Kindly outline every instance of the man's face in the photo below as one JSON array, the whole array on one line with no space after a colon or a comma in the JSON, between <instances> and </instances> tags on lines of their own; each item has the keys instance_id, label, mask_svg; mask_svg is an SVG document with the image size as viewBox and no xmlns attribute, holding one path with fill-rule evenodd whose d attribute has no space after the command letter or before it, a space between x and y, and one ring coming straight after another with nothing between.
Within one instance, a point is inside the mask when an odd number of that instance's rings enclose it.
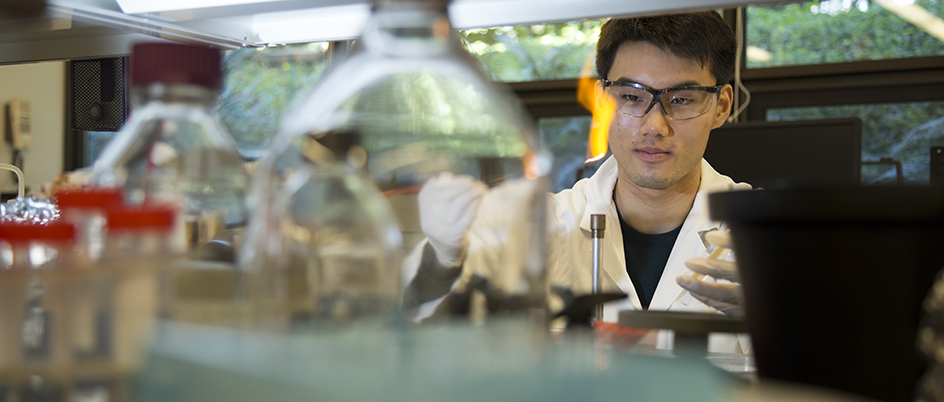
<instances>
[{"instance_id":1,"label":"man's face","mask_svg":"<svg viewBox=\"0 0 944 402\"><path fill-rule=\"evenodd\" d=\"M701 170L694 169L699 165L708 141L710 130L721 126L729 113L733 94L731 87L726 84L719 94L711 94L711 108L704 114L687 120L673 120L667 117L657 103L643 117L631 117L617 112L610 127L608 143L619 165L621 179L627 179L639 187L650 189L667 189L683 179L698 181ZM708 69L702 67L694 60L682 59L647 42L626 42L619 48L607 79L611 81L623 80L642 84L657 90L686 85L716 86L715 78ZM668 100L663 96L663 103Z\"/></svg>"}]
</instances>

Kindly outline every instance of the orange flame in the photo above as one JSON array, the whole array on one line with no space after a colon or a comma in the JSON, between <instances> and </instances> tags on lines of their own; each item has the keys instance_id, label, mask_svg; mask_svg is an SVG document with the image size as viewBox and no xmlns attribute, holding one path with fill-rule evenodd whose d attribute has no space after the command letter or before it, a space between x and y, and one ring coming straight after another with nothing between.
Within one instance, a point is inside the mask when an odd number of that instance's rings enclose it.
<instances>
[{"instance_id":1,"label":"orange flame","mask_svg":"<svg viewBox=\"0 0 944 402\"><path fill-rule=\"evenodd\" d=\"M541 174L541 170L537 163L536 157L533 151L528 151L523 160L525 177L531 180L537 179Z\"/></svg>"},{"instance_id":2,"label":"orange flame","mask_svg":"<svg viewBox=\"0 0 944 402\"><path fill-rule=\"evenodd\" d=\"M587 158L584 163L590 163L601 159L606 155L607 149L608 130L613 118L616 109L615 102L605 93L599 80L592 77L582 77L578 80L577 91L577 99L582 106L592 113L592 120L589 134Z\"/></svg>"}]
</instances>

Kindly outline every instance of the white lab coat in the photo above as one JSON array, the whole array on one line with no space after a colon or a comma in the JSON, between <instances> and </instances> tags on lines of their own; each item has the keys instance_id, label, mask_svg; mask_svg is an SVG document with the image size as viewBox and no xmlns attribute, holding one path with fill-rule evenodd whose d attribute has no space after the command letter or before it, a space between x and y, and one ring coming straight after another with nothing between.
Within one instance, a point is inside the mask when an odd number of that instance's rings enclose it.
<instances>
[{"instance_id":1,"label":"white lab coat","mask_svg":"<svg viewBox=\"0 0 944 402\"><path fill-rule=\"evenodd\" d=\"M606 223L602 245L602 261L601 288L603 292L618 291L628 294L628 299L608 303L604 307L604 321L617 322L619 310L640 308L639 297L627 272L619 216L613 197L618 171L616 160L610 156L592 177L578 181L572 188L553 195L548 206L551 216L548 225L548 272L551 283L570 287L575 294L591 293L592 281L592 242L590 224L592 214L606 214ZM714 229L726 230L722 223L709 218L707 195L712 192L752 189L750 185L736 182L718 173L703 159L701 163L701 182L693 206L682 226L652 299L649 309L653 311L718 312L695 299L676 283L676 276L693 274L683 263L691 257L707 257L709 253L698 232ZM713 352L739 353L749 350L749 337L745 335L712 334L709 340L709 350ZM671 331L660 331L656 348L670 348L672 340ZM705 281L714 280L706 276Z\"/></svg>"},{"instance_id":2,"label":"white lab coat","mask_svg":"<svg viewBox=\"0 0 944 402\"><path fill-rule=\"evenodd\" d=\"M550 283L570 288L575 295L592 293L592 242L589 217L593 214L606 214L606 228L602 247L604 272L601 278L602 291L620 291L630 296L626 299L604 305L604 321L617 322L619 309L640 309L639 298L626 270L620 219L612 196L618 172L616 160L612 156L603 163L592 177L578 181L572 188L548 196L547 247L547 272ZM531 227L521 220L528 219L527 214L509 208L510 205L527 205L523 200L533 194L534 189L527 181L504 183L488 192L480 204L475 221L469 231L469 247L461 273L453 285L453 290L463 290L474 272L483 275L500 288L514 290L520 280L519 269L530 258L520 251L536 249L515 242L533 237L511 232ZM709 219L707 196L710 192L752 189L749 184L737 183L717 172L703 159L700 166L702 174L700 186L691 211L683 224L649 308L654 311L673 311L718 312L695 299L676 283L676 276L693 273L683 263L690 257L708 257L708 251L698 232L714 229L727 229L720 223ZM748 351L750 337L714 334L709 338L709 350L713 352L736 353ZM415 273L425 239L405 262L404 280L408 283ZM656 348L667 349L672 347L671 331L660 331L656 343ZM424 304L418 318L428 315L443 298Z\"/></svg>"}]
</instances>

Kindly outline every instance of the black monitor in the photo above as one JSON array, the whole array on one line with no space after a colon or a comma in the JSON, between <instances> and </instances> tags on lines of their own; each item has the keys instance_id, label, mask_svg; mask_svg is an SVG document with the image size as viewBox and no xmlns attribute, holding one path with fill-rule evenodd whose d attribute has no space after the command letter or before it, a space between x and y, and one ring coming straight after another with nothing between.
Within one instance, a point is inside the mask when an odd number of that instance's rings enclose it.
<instances>
[{"instance_id":1,"label":"black monitor","mask_svg":"<svg viewBox=\"0 0 944 402\"><path fill-rule=\"evenodd\" d=\"M748 122L725 125L711 132L704 158L720 173L729 176L737 182L746 182L757 188L781 188L801 186L847 186L860 184L861 162L861 120L857 118L818 120L759 122Z\"/></svg>"}]
</instances>

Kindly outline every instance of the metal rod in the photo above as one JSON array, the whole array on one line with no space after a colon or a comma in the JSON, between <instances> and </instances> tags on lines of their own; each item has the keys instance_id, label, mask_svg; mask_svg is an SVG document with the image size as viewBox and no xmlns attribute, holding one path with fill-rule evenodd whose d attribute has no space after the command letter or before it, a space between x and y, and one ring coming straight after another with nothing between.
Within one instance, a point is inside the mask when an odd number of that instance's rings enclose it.
<instances>
[{"instance_id":1,"label":"metal rod","mask_svg":"<svg viewBox=\"0 0 944 402\"><path fill-rule=\"evenodd\" d=\"M602 259L602 240L604 235L606 215L601 214L591 214L591 227L593 243L592 268L592 293L597 294L601 293L600 283ZM600 304L594 307L594 320L603 320L603 305Z\"/></svg>"}]
</instances>

